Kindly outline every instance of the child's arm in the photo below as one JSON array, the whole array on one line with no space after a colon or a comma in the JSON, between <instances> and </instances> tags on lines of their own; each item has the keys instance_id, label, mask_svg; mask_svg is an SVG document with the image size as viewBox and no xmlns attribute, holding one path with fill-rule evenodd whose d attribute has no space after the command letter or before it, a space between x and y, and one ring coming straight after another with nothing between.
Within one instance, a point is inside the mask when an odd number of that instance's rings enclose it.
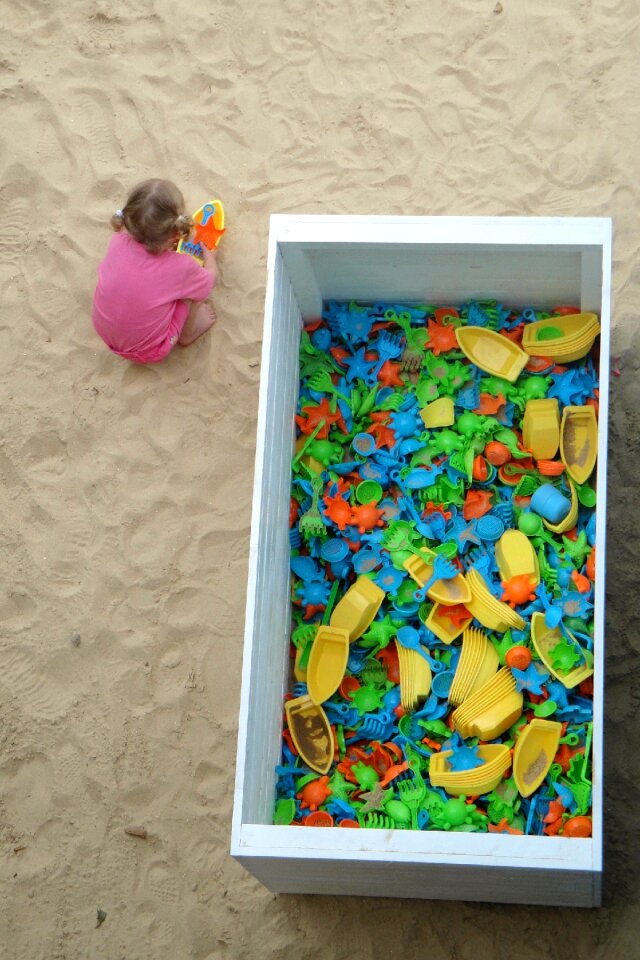
<instances>
[{"instance_id":1,"label":"child's arm","mask_svg":"<svg viewBox=\"0 0 640 960\"><path fill-rule=\"evenodd\" d=\"M217 256L217 249L210 250L203 244L201 244L202 250L203 266L211 275L213 279L213 284L215 285L218 277Z\"/></svg>"}]
</instances>

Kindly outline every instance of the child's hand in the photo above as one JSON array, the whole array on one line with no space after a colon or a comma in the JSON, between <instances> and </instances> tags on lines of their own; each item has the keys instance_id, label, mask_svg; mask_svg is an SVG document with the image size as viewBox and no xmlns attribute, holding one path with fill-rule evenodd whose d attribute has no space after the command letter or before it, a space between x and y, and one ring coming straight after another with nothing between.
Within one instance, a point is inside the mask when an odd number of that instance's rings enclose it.
<instances>
[{"instance_id":1,"label":"child's hand","mask_svg":"<svg viewBox=\"0 0 640 960\"><path fill-rule=\"evenodd\" d=\"M215 283L218 275L217 258L217 249L210 250L203 244L201 244L202 250L203 267L210 272Z\"/></svg>"},{"instance_id":2,"label":"child's hand","mask_svg":"<svg viewBox=\"0 0 640 960\"><path fill-rule=\"evenodd\" d=\"M210 250L203 242L201 245L202 252L202 256L205 266L216 263L217 249Z\"/></svg>"}]
</instances>

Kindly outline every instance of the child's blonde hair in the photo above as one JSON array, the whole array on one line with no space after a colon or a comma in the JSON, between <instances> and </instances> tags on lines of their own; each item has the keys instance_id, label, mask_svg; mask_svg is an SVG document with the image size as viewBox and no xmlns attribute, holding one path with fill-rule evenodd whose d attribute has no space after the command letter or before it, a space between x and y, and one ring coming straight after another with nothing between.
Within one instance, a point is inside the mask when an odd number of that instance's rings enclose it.
<instances>
[{"instance_id":1,"label":"child's blonde hair","mask_svg":"<svg viewBox=\"0 0 640 960\"><path fill-rule=\"evenodd\" d=\"M182 193L172 181L158 179L149 179L137 185L131 192L123 209L117 211L111 219L112 228L118 232L124 226L129 234L138 242L144 245L149 252L157 253L166 248L167 241L177 235L184 240L189 236L193 225L192 219L184 214L185 205Z\"/></svg>"}]
</instances>

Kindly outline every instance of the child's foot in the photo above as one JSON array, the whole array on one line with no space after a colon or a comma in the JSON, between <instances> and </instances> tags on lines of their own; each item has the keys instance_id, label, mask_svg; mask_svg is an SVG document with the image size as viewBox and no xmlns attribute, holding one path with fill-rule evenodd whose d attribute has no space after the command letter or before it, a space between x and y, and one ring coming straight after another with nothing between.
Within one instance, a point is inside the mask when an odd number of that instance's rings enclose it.
<instances>
[{"instance_id":1,"label":"child's foot","mask_svg":"<svg viewBox=\"0 0 640 960\"><path fill-rule=\"evenodd\" d=\"M179 344L185 347L192 344L208 330L213 326L217 318L214 308L208 302L201 302L196 304L193 304L179 340Z\"/></svg>"}]
</instances>

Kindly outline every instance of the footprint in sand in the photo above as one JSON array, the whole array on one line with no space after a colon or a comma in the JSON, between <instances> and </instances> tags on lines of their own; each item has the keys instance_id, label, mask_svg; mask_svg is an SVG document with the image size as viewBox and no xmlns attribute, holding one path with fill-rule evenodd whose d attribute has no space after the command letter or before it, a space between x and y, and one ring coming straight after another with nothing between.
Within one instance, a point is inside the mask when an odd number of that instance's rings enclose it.
<instances>
[{"instance_id":1,"label":"footprint in sand","mask_svg":"<svg viewBox=\"0 0 640 960\"><path fill-rule=\"evenodd\" d=\"M21 833L34 834L46 821L50 815L51 799L52 767L48 759L43 755L37 755L23 761L9 761L3 768L3 791L6 808L6 818L11 827Z\"/></svg>"},{"instance_id":2,"label":"footprint in sand","mask_svg":"<svg viewBox=\"0 0 640 960\"><path fill-rule=\"evenodd\" d=\"M0 687L18 702L21 708L28 716L50 720L60 717L66 713L73 699L73 692L65 689L34 666L33 657L18 649L14 649L5 657L0 675Z\"/></svg>"},{"instance_id":3,"label":"footprint in sand","mask_svg":"<svg viewBox=\"0 0 640 960\"><path fill-rule=\"evenodd\" d=\"M120 155L121 147L110 119L112 115L112 108L107 97L96 90L91 90L80 93L71 110L70 120L74 131L87 143L90 149L90 158L93 162L101 164L108 164L111 157Z\"/></svg>"},{"instance_id":4,"label":"footprint in sand","mask_svg":"<svg viewBox=\"0 0 640 960\"><path fill-rule=\"evenodd\" d=\"M29 202L26 196L29 192L26 181L31 179L30 175L18 167L10 167L2 174L2 179L7 185L0 190L0 260L6 265L14 265L24 256L27 244L27 234L24 227L29 221Z\"/></svg>"},{"instance_id":5,"label":"footprint in sand","mask_svg":"<svg viewBox=\"0 0 640 960\"><path fill-rule=\"evenodd\" d=\"M57 751L53 758L54 768L56 772L56 783L64 794L79 794L83 789L85 782L85 776L84 763L78 750L70 743L64 743Z\"/></svg>"},{"instance_id":6,"label":"footprint in sand","mask_svg":"<svg viewBox=\"0 0 640 960\"><path fill-rule=\"evenodd\" d=\"M163 903L169 905L175 904L178 900L179 896L177 882L170 867L163 861L154 861L149 867L146 874L146 885L154 899L158 900Z\"/></svg>"}]
</instances>

